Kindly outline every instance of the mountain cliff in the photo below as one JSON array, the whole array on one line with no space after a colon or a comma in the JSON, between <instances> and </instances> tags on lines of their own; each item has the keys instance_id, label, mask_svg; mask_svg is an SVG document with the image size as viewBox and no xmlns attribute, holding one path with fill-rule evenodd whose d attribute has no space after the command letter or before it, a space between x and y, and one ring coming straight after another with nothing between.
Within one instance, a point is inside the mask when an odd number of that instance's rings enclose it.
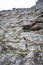
<instances>
[{"instance_id":1,"label":"mountain cliff","mask_svg":"<svg viewBox=\"0 0 43 65\"><path fill-rule=\"evenodd\" d=\"M0 11L0 65L43 65L43 0L38 0L35 6L34 6L30 8L19 8L21 9L17 8L19 9L14 8L11 10L6 10Z\"/></svg>"}]
</instances>

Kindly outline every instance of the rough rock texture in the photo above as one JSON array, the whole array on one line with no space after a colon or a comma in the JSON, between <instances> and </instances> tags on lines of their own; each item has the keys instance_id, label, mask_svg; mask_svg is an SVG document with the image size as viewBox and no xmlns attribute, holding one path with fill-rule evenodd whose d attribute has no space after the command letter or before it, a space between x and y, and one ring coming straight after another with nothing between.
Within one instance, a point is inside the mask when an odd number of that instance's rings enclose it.
<instances>
[{"instance_id":1,"label":"rough rock texture","mask_svg":"<svg viewBox=\"0 0 43 65\"><path fill-rule=\"evenodd\" d=\"M38 3L34 6L29 9L16 9L14 8L13 10L9 10L5 11L6 10L0 11L0 65L43 65L43 5L40 5L38 0ZM36 28L38 28L41 27L41 29L40 30L36 30ZM35 25L31 26L34 22L35 22ZM43 0L39 0L41 1ZM28 27L29 26L31 27Z\"/></svg>"}]
</instances>

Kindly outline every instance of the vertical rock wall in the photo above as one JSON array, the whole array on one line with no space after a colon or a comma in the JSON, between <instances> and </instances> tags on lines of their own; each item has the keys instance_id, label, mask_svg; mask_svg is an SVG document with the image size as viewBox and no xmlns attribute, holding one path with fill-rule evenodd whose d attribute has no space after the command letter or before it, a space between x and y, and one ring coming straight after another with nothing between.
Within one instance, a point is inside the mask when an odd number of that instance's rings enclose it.
<instances>
[{"instance_id":1,"label":"vertical rock wall","mask_svg":"<svg viewBox=\"0 0 43 65\"><path fill-rule=\"evenodd\" d=\"M42 5L38 6L37 5L29 9L16 9L14 8L13 10L9 10L5 11L6 10L0 11L0 65L43 65L43 7L41 7L41 9L36 7L40 7ZM36 24L32 26L31 26L34 22ZM40 29L36 30L38 29L36 28L42 28Z\"/></svg>"}]
</instances>

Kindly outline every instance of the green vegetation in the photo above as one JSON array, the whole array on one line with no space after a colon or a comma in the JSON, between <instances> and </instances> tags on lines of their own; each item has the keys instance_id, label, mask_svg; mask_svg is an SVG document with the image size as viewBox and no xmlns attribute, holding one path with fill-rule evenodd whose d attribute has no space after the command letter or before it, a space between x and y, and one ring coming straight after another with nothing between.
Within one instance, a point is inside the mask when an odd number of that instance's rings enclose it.
<instances>
[{"instance_id":1,"label":"green vegetation","mask_svg":"<svg viewBox=\"0 0 43 65\"><path fill-rule=\"evenodd\" d=\"M10 65L10 63L9 63L5 65Z\"/></svg>"},{"instance_id":2,"label":"green vegetation","mask_svg":"<svg viewBox=\"0 0 43 65\"><path fill-rule=\"evenodd\" d=\"M21 57L25 57L26 53L21 52L17 54L20 56Z\"/></svg>"}]
</instances>

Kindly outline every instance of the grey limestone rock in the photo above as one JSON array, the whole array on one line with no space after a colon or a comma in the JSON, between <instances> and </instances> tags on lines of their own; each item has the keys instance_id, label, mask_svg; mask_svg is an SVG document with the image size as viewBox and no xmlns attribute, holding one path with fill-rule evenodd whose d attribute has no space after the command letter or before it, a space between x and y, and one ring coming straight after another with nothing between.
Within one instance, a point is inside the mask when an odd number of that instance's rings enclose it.
<instances>
[{"instance_id":1,"label":"grey limestone rock","mask_svg":"<svg viewBox=\"0 0 43 65\"><path fill-rule=\"evenodd\" d=\"M0 65L43 65L43 0L38 0L38 1L35 6L34 6L30 8L19 8L21 9L17 8L19 9L14 8L11 10L6 10L0 11ZM39 29L40 28L42 29Z\"/></svg>"}]
</instances>

